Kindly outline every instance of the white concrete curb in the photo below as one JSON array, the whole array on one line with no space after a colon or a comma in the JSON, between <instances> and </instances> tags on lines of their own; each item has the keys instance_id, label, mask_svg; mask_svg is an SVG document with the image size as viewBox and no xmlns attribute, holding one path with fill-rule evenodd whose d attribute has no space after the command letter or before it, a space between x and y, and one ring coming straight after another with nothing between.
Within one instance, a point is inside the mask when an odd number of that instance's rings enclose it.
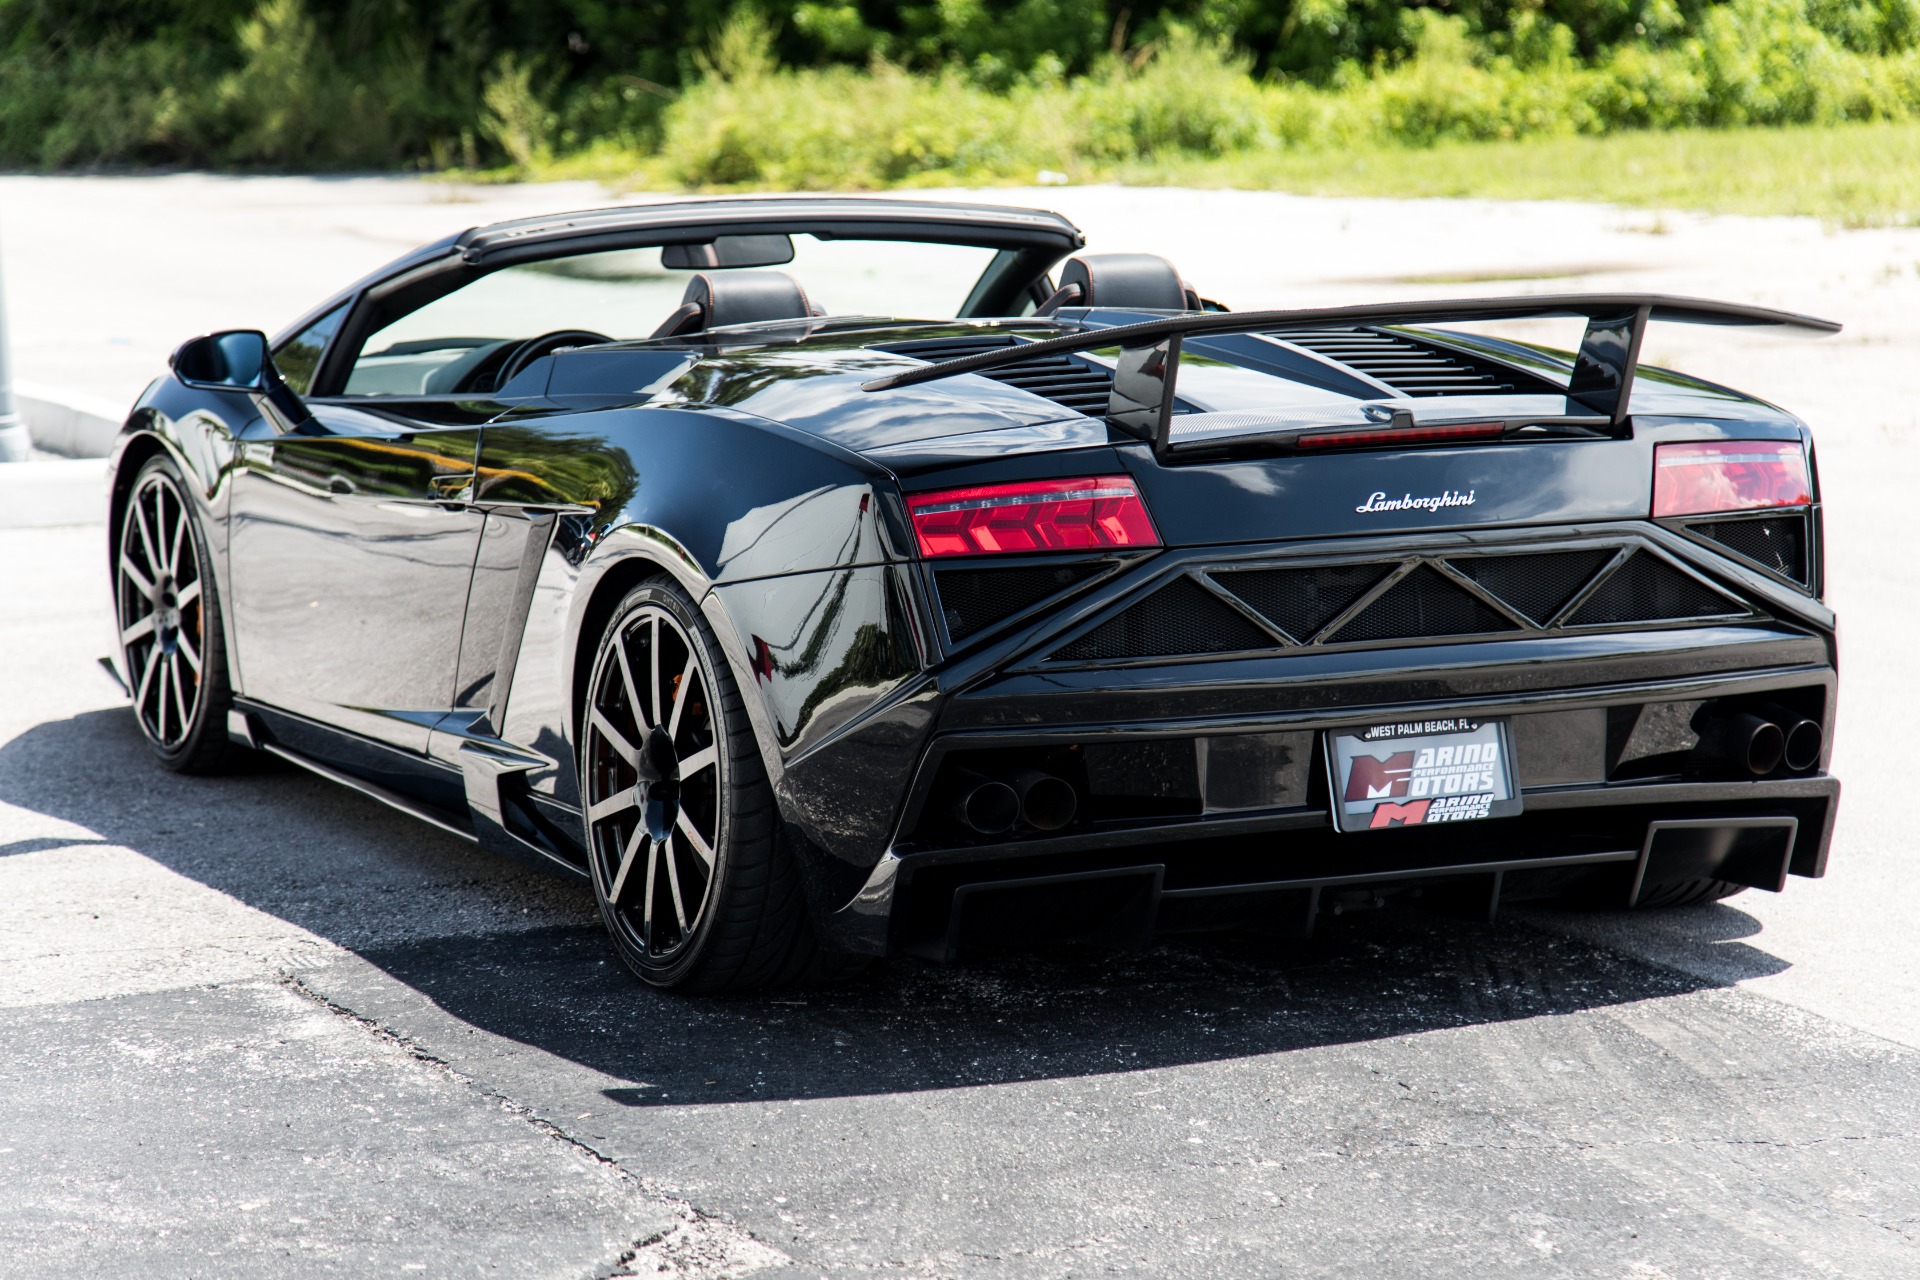
<instances>
[{"instance_id":1,"label":"white concrete curb","mask_svg":"<svg viewBox=\"0 0 1920 1280\"><path fill-rule=\"evenodd\" d=\"M0 528L23 528L104 523L105 515L106 472L104 462L97 458L36 460L0 465Z\"/></svg>"},{"instance_id":2,"label":"white concrete curb","mask_svg":"<svg viewBox=\"0 0 1920 1280\"><path fill-rule=\"evenodd\" d=\"M16 380L13 387L16 407L27 427L33 447L74 458L101 458L107 456L125 418L125 408L103 398Z\"/></svg>"}]
</instances>

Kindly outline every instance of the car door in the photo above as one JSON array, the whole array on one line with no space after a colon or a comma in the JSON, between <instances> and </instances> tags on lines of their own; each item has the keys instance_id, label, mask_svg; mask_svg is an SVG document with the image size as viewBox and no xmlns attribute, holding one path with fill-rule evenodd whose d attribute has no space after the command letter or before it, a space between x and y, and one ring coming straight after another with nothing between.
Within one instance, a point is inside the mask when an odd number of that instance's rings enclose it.
<instances>
[{"instance_id":1,"label":"car door","mask_svg":"<svg viewBox=\"0 0 1920 1280\"><path fill-rule=\"evenodd\" d=\"M248 698L424 756L432 725L453 706L467 591L484 518L471 504L479 429L424 425L348 406L315 404L311 422L241 442L230 509L232 591L240 687Z\"/></svg>"}]
</instances>

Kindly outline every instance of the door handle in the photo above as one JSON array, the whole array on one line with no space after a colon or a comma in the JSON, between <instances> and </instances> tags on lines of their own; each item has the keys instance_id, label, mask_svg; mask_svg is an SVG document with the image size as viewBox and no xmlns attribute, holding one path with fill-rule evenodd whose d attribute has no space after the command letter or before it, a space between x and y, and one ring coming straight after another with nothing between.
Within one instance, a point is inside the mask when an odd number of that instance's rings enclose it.
<instances>
[{"instance_id":1,"label":"door handle","mask_svg":"<svg viewBox=\"0 0 1920 1280\"><path fill-rule=\"evenodd\" d=\"M434 501L450 505L462 505L471 503L474 495L473 483L475 478L473 473L436 475L431 478L429 487Z\"/></svg>"}]
</instances>

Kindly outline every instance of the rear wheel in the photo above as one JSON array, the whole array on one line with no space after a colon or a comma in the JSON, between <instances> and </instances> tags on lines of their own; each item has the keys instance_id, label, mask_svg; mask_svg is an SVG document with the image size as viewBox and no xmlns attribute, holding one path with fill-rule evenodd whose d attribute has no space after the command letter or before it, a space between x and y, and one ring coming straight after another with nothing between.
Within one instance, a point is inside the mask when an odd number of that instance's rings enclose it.
<instances>
[{"instance_id":1,"label":"rear wheel","mask_svg":"<svg viewBox=\"0 0 1920 1280\"><path fill-rule=\"evenodd\" d=\"M219 603L208 552L179 469L163 454L148 461L135 475L115 537L115 603L121 653L142 735L163 766L182 773L207 774L230 769L240 752L227 739L225 723L231 700Z\"/></svg>"},{"instance_id":2,"label":"rear wheel","mask_svg":"<svg viewBox=\"0 0 1920 1280\"><path fill-rule=\"evenodd\" d=\"M1673 883L1644 886L1635 905L1635 909L1675 908L1702 905L1728 898L1745 890L1746 886L1716 879L1692 879Z\"/></svg>"},{"instance_id":3,"label":"rear wheel","mask_svg":"<svg viewBox=\"0 0 1920 1280\"><path fill-rule=\"evenodd\" d=\"M620 956L642 978L655 986L712 992L779 986L823 975L828 964L815 945L792 856L786 848L753 731L711 631L691 601L671 583L649 583L624 598L597 647L582 721L580 766L590 869L601 912Z\"/></svg>"}]
</instances>

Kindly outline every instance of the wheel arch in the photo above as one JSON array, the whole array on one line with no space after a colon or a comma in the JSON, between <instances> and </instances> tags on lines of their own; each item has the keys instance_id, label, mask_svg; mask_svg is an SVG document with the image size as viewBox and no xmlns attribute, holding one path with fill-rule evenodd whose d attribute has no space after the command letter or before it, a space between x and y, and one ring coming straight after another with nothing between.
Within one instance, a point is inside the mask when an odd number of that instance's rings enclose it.
<instances>
[{"instance_id":1,"label":"wheel arch","mask_svg":"<svg viewBox=\"0 0 1920 1280\"><path fill-rule=\"evenodd\" d=\"M577 755L583 713L596 650L621 601L637 587L654 580L669 582L681 588L693 602L714 633L752 724L758 749L769 779L777 783L781 773L781 759L769 715L755 685L745 651L731 618L704 575L692 561L665 553L670 541L655 536L635 539L640 543L613 554L584 591L577 609L577 622L569 652L567 677L569 738ZM571 763L577 773L577 759Z\"/></svg>"}]
</instances>

